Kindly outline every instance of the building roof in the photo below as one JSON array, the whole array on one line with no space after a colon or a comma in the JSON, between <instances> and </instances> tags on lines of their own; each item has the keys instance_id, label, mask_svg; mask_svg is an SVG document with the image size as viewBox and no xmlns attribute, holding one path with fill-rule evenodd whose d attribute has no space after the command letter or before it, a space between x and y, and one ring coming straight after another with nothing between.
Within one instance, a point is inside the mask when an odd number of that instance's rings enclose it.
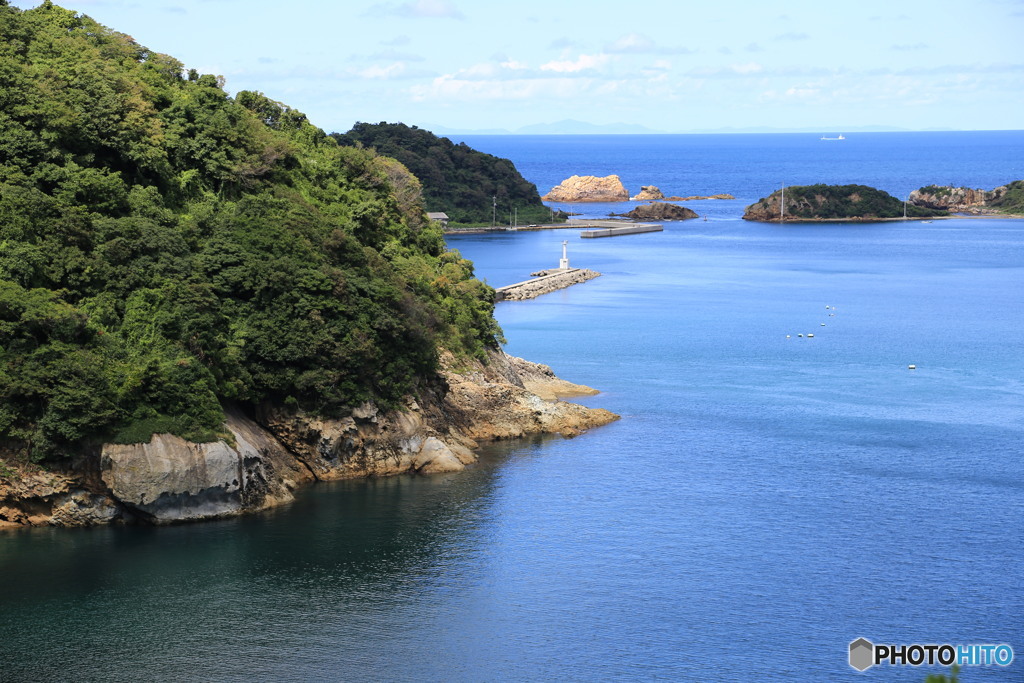
<instances>
[{"instance_id":1,"label":"building roof","mask_svg":"<svg viewBox=\"0 0 1024 683\"><path fill-rule=\"evenodd\" d=\"M430 220L441 221L445 221L450 220L446 213L442 212L428 212L427 216Z\"/></svg>"}]
</instances>

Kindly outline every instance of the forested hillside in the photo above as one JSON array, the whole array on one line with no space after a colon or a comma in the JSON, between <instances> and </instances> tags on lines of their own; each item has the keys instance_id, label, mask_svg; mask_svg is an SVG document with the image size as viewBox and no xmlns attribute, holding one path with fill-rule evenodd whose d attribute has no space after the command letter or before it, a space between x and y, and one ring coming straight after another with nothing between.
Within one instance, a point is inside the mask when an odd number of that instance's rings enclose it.
<instances>
[{"instance_id":1,"label":"forested hillside","mask_svg":"<svg viewBox=\"0 0 1024 683\"><path fill-rule=\"evenodd\" d=\"M374 149L380 154L400 160L422 183L424 201L427 211L446 213L453 222L465 224L489 224L494 218L498 225L508 225L510 215L517 215L519 224L551 222L552 212L543 205L536 187L521 176L511 161L478 151L463 143L455 144L447 138L438 137L429 131L404 124L383 122L378 124L358 123L346 134L332 133L341 145L356 145Z\"/></svg>"},{"instance_id":2,"label":"forested hillside","mask_svg":"<svg viewBox=\"0 0 1024 683\"><path fill-rule=\"evenodd\" d=\"M300 113L253 91L228 97L217 77L199 73L85 17L49 3L23 12L0 0L0 444L8 456L55 457L103 440L144 441L156 430L200 440L215 438L229 402L252 406L268 401L328 415L368 398L391 405L434 371L439 345L463 355L481 355L499 332L492 317L494 291L472 278L472 264L445 250L440 233L425 221L418 182L401 164L364 149L341 147Z\"/></svg>"}]
</instances>

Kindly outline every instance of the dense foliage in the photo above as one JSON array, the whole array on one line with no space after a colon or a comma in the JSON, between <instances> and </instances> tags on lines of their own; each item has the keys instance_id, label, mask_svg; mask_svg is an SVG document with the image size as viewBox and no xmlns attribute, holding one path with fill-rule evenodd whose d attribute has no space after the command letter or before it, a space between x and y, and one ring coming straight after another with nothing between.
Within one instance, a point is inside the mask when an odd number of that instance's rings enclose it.
<instances>
[{"instance_id":1,"label":"dense foliage","mask_svg":"<svg viewBox=\"0 0 1024 683\"><path fill-rule=\"evenodd\" d=\"M834 185L817 184L806 186L791 186L785 188L785 218L816 220L841 219L875 219L904 217L904 209L907 217L924 217L948 215L948 212L910 205L905 206L903 201L875 188L863 185ZM766 199L759 200L759 204L767 208L773 206L776 215L782 192L778 191Z\"/></svg>"},{"instance_id":2,"label":"dense foliage","mask_svg":"<svg viewBox=\"0 0 1024 683\"><path fill-rule=\"evenodd\" d=\"M493 290L472 277L472 265L444 247L440 232L425 220L417 181L400 163L354 147L342 147L296 111L251 91L228 97L217 77L184 71L183 65L85 17L46 2L36 9L22 11L0 4L0 446L34 458L67 452L74 446L106 439L145 441L156 430L201 440L213 438L223 421L223 403L272 401L327 414L369 398L392 405L435 369L439 344L459 355L481 355L499 333L493 318Z\"/></svg>"},{"instance_id":3,"label":"dense foliage","mask_svg":"<svg viewBox=\"0 0 1024 683\"><path fill-rule=\"evenodd\" d=\"M424 203L428 211L446 213L452 222L463 224L490 224L493 218L500 225L507 225L512 215L517 215L519 224L551 222L553 213L543 205L535 185L524 179L510 161L475 150L463 143L455 144L447 138L438 137L429 131L399 123L381 123L377 124L357 123L347 134L331 133L340 144L373 148L380 154L395 158L408 168L423 184Z\"/></svg>"},{"instance_id":4,"label":"dense foliage","mask_svg":"<svg viewBox=\"0 0 1024 683\"><path fill-rule=\"evenodd\" d=\"M989 203L994 208L1002 213L1013 214L1024 214L1024 180L1018 180L1012 182L1007 185L1005 194Z\"/></svg>"}]
</instances>

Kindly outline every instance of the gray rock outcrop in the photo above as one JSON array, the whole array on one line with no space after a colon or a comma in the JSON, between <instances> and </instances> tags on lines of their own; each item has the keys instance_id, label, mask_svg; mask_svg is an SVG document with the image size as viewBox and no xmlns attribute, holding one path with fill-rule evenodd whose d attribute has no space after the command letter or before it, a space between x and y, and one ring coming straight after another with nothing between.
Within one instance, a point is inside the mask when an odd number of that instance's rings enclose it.
<instances>
[{"instance_id":1,"label":"gray rock outcrop","mask_svg":"<svg viewBox=\"0 0 1024 683\"><path fill-rule=\"evenodd\" d=\"M114 498L140 516L156 523L177 522L234 515L244 510L255 510L292 500L292 490L313 479L312 474L297 464L285 448L255 423L237 413L229 412L225 427L230 431L233 443L222 440L209 443L194 443L170 434L155 434L146 444L105 444L101 454L101 476Z\"/></svg>"}]
</instances>

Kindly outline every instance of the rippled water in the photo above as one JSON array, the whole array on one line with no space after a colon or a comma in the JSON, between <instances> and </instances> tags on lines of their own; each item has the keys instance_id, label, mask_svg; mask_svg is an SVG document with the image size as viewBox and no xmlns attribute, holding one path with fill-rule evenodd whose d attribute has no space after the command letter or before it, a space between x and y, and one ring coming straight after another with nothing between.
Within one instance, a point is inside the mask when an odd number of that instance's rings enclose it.
<instances>
[{"instance_id":1,"label":"rippled water","mask_svg":"<svg viewBox=\"0 0 1024 683\"><path fill-rule=\"evenodd\" d=\"M663 233L584 241L568 230L465 236L450 239L494 286L515 281L542 265L555 265L564 238L574 265L596 268L603 277L529 302L503 302L497 309L513 354L551 364L560 375L604 391L584 402L621 413L623 420L570 440L554 436L487 447L479 465L459 474L347 482L313 487L287 508L243 519L163 529L38 530L0 535L0 679L153 679L524 680L528 679L863 680L846 663L847 644L861 635L875 642L1011 643L1019 659L1009 670L968 669L964 681L1020 679L1024 652L1024 466L1021 461L1024 420L1024 221L997 219L826 226L749 224L720 201L708 222L668 223ZM926 671L890 669L874 674L887 680L923 681Z\"/></svg>"}]
</instances>

